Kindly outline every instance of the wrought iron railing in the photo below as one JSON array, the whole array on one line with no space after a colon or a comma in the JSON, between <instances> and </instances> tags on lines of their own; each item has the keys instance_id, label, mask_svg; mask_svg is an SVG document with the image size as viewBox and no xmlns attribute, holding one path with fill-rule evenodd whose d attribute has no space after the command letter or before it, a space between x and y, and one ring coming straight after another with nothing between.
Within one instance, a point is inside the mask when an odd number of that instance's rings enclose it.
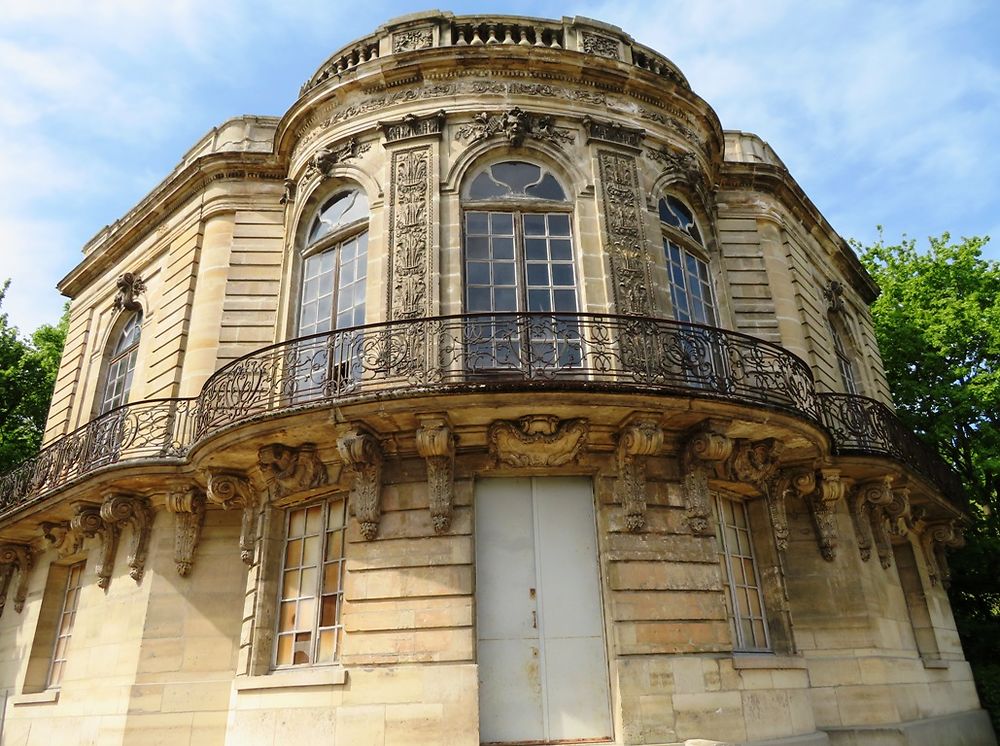
<instances>
[{"instance_id":1,"label":"wrought iron railing","mask_svg":"<svg viewBox=\"0 0 1000 746\"><path fill-rule=\"evenodd\" d=\"M826 425L833 435L836 452L888 455L922 470L930 461L913 450L900 450L900 444L915 439L882 404L858 397L817 395L810 369L801 359L776 345L738 332L662 319L615 315L522 313L518 314L474 314L396 321L337 330L269 346L233 361L210 377L197 398L152 400L118 407L57 441L0 479L0 513L6 513L100 468L137 459L183 459L194 444L222 430L259 418L369 398L403 398L446 391L517 390L535 387L592 390L626 390L700 397L775 408Z\"/></svg>"}]
</instances>

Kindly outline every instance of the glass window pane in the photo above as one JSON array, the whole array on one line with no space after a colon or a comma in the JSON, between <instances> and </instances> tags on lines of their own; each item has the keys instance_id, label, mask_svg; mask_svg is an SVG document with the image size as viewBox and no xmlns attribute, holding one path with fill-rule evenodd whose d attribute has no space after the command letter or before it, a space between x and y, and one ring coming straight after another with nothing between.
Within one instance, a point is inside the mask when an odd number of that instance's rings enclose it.
<instances>
[{"instance_id":1,"label":"glass window pane","mask_svg":"<svg viewBox=\"0 0 1000 746\"><path fill-rule=\"evenodd\" d=\"M557 264L552 266L552 284L556 286L571 286L575 285L573 266L569 264Z\"/></svg>"},{"instance_id":2,"label":"glass window pane","mask_svg":"<svg viewBox=\"0 0 1000 746\"><path fill-rule=\"evenodd\" d=\"M538 214L527 214L523 216L524 226L524 232L526 236L534 236L545 235L546 231L545 226L545 216Z\"/></svg>"},{"instance_id":3,"label":"glass window pane","mask_svg":"<svg viewBox=\"0 0 1000 746\"><path fill-rule=\"evenodd\" d=\"M568 260L572 259L572 255L571 242L567 240L551 240L550 243L551 256L553 260Z\"/></svg>"},{"instance_id":4,"label":"glass window pane","mask_svg":"<svg viewBox=\"0 0 1000 746\"><path fill-rule=\"evenodd\" d=\"M493 235L513 236L513 213L500 213L494 212L490 214L490 230Z\"/></svg>"},{"instance_id":5,"label":"glass window pane","mask_svg":"<svg viewBox=\"0 0 1000 746\"><path fill-rule=\"evenodd\" d=\"M469 235L480 235L478 236L488 235L489 231L488 213L482 212L466 212L466 230Z\"/></svg>"},{"instance_id":6,"label":"glass window pane","mask_svg":"<svg viewBox=\"0 0 1000 746\"><path fill-rule=\"evenodd\" d=\"M474 285L490 285L490 265L485 262L467 262L467 283Z\"/></svg>"},{"instance_id":7,"label":"glass window pane","mask_svg":"<svg viewBox=\"0 0 1000 746\"><path fill-rule=\"evenodd\" d=\"M277 665L291 665L293 657L293 635L280 635L278 638L276 661Z\"/></svg>"},{"instance_id":8,"label":"glass window pane","mask_svg":"<svg viewBox=\"0 0 1000 746\"><path fill-rule=\"evenodd\" d=\"M547 215L548 227L548 233L552 236L570 236L570 223L568 214L559 214L551 213Z\"/></svg>"},{"instance_id":9,"label":"glass window pane","mask_svg":"<svg viewBox=\"0 0 1000 746\"><path fill-rule=\"evenodd\" d=\"M549 268L547 264L537 264L533 263L527 265L527 279L529 286L549 286Z\"/></svg>"},{"instance_id":10,"label":"glass window pane","mask_svg":"<svg viewBox=\"0 0 1000 746\"><path fill-rule=\"evenodd\" d=\"M514 243L512 238L494 238L492 242L492 255L494 259L507 260L514 258Z\"/></svg>"},{"instance_id":11,"label":"glass window pane","mask_svg":"<svg viewBox=\"0 0 1000 746\"><path fill-rule=\"evenodd\" d=\"M528 260L545 260L548 258L547 251L547 245L545 239L527 239L525 242L525 255Z\"/></svg>"},{"instance_id":12,"label":"glass window pane","mask_svg":"<svg viewBox=\"0 0 1000 746\"><path fill-rule=\"evenodd\" d=\"M498 285L515 285L515 268L513 263L501 262L495 262L493 265L493 284Z\"/></svg>"}]
</instances>

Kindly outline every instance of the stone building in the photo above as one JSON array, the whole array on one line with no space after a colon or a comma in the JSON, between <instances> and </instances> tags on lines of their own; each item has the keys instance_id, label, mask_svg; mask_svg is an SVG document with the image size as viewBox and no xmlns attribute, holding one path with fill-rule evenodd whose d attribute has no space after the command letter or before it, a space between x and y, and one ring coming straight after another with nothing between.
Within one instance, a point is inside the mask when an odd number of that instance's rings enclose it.
<instances>
[{"instance_id":1,"label":"stone building","mask_svg":"<svg viewBox=\"0 0 1000 746\"><path fill-rule=\"evenodd\" d=\"M0 480L0 656L3 744L373 744L577 743L993 744L948 608L946 549L961 543L962 496L952 474L903 430L893 413L867 307L879 290L768 145L755 135L726 129L671 62L614 27L584 18L459 17L437 11L394 20L327 59L282 118L240 116L210 131L151 194L85 246L83 260L59 285L71 301L69 333L41 454Z\"/></svg>"}]
</instances>

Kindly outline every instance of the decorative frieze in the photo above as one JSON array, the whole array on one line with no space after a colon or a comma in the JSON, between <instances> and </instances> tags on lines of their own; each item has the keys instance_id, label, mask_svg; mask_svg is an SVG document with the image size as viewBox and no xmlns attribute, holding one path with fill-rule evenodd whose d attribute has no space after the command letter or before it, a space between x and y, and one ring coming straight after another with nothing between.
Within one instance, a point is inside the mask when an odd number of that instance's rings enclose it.
<instances>
[{"instance_id":1,"label":"decorative frieze","mask_svg":"<svg viewBox=\"0 0 1000 746\"><path fill-rule=\"evenodd\" d=\"M419 455L425 459L427 468L429 507L435 532L439 534L445 533L450 529L454 496L454 466L456 438L446 419L442 417L422 419L420 427L416 431L416 445Z\"/></svg>"},{"instance_id":2,"label":"decorative frieze","mask_svg":"<svg viewBox=\"0 0 1000 746\"><path fill-rule=\"evenodd\" d=\"M585 53L610 59L621 61L621 45L618 40L608 37L584 31L582 34L582 48Z\"/></svg>"},{"instance_id":3,"label":"decorative frieze","mask_svg":"<svg viewBox=\"0 0 1000 746\"><path fill-rule=\"evenodd\" d=\"M733 449L733 441L726 435L713 431L710 425L696 430L687 440L681 453L681 464L684 476L684 497L686 505L688 529L695 534L703 534L710 533L712 506L711 496L708 483L710 464L722 462L731 456Z\"/></svg>"},{"instance_id":4,"label":"decorative frieze","mask_svg":"<svg viewBox=\"0 0 1000 746\"><path fill-rule=\"evenodd\" d=\"M381 516L381 501L383 452L379 443L375 436L363 429L356 429L341 436L337 441L337 447L342 459L353 474L350 492L350 504L359 524L362 536L368 540L373 540L377 534Z\"/></svg>"},{"instance_id":5,"label":"decorative frieze","mask_svg":"<svg viewBox=\"0 0 1000 746\"><path fill-rule=\"evenodd\" d=\"M270 486L272 499L277 500L296 493L316 488L330 483L326 465L320 460L315 444L304 444L298 447L291 447L276 443L258 449L258 466Z\"/></svg>"},{"instance_id":6,"label":"decorative frieze","mask_svg":"<svg viewBox=\"0 0 1000 746\"><path fill-rule=\"evenodd\" d=\"M331 175L332 170L339 164L356 158L371 149L371 143L359 143L357 139L353 137L340 144L321 148L312 156L306 167L305 178L310 178L317 174L327 177Z\"/></svg>"},{"instance_id":7,"label":"decorative frieze","mask_svg":"<svg viewBox=\"0 0 1000 746\"><path fill-rule=\"evenodd\" d=\"M425 147L397 151L392 153L389 214L389 277L387 302L390 320L397 320L429 317L433 315L430 287L431 259L430 252L432 225L430 206L432 188L431 148Z\"/></svg>"},{"instance_id":8,"label":"decorative frieze","mask_svg":"<svg viewBox=\"0 0 1000 746\"><path fill-rule=\"evenodd\" d=\"M207 481L207 499L227 510L234 507L242 510L241 530L239 543L242 562L249 565L253 563L254 545L256 536L258 499L257 494L250 482L242 473L222 470L209 470Z\"/></svg>"},{"instance_id":9,"label":"decorative frieze","mask_svg":"<svg viewBox=\"0 0 1000 746\"><path fill-rule=\"evenodd\" d=\"M141 582L144 572L152 526L155 514L148 500L144 497L120 494L107 496L100 508L100 514L105 523L120 529L124 526L131 527L128 555L129 574L137 583Z\"/></svg>"},{"instance_id":10,"label":"decorative frieze","mask_svg":"<svg viewBox=\"0 0 1000 746\"><path fill-rule=\"evenodd\" d=\"M622 506L625 518L625 525L629 532L638 533L645 528L647 504L646 459L660 451L664 442L664 431L655 418L640 418L626 425L618 435L616 454L618 470L618 477L615 487L615 498Z\"/></svg>"},{"instance_id":11,"label":"decorative frieze","mask_svg":"<svg viewBox=\"0 0 1000 746\"><path fill-rule=\"evenodd\" d=\"M598 156L603 195L607 249L616 311L621 314L652 315L653 310L650 262L644 232L644 211L645 199L639 187L636 161L634 157L607 151L600 151Z\"/></svg>"},{"instance_id":12,"label":"decorative frieze","mask_svg":"<svg viewBox=\"0 0 1000 746\"><path fill-rule=\"evenodd\" d=\"M169 492L166 497L166 509L175 515L175 550L174 557L177 573L183 577L188 576L193 566L194 554L199 543L206 512L206 497L200 490L193 488L185 488Z\"/></svg>"},{"instance_id":13,"label":"decorative frieze","mask_svg":"<svg viewBox=\"0 0 1000 746\"><path fill-rule=\"evenodd\" d=\"M138 296L144 292L146 288L144 281L136 273L126 272L119 277L116 282L117 292L113 302L113 307L115 311L126 310L138 312L142 310L142 305L137 301Z\"/></svg>"},{"instance_id":14,"label":"decorative frieze","mask_svg":"<svg viewBox=\"0 0 1000 746\"><path fill-rule=\"evenodd\" d=\"M16 571L18 578L18 582L14 595L14 606L15 612L20 613L23 609L27 594L27 583L28 573L33 565L33 557L29 545L10 543L0 544L0 614L1 616L5 607L10 584Z\"/></svg>"},{"instance_id":15,"label":"decorative frieze","mask_svg":"<svg viewBox=\"0 0 1000 746\"><path fill-rule=\"evenodd\" d=\"M841 480L839 469L824 468L820 470L820 478L814 491L806 497L806 501L812 513L822 556L828 561L834 561L839 538L835 514L836 506L844 497L846 486Z\"/></svg>"},{"instance_id":16,"label":"decorative frieze","mask_svg":"<svg viewBox=\"0 0 1000 746\"><path fill-rule=\"evenodd\" d=\"M502 463L516 468L561 466L578 458L589 434L589 422L585 419L561 420L557 417L546 415L529 415L514 421L501 420L492 423L487 432L489 451L494 464Z\"/></svg>"},{"instance_id":17,"label":"decorative frieze","mask_svg":"<svg viewBox=\"0 0 1000 746\"><path fill-rule=\"evenodd\" d=\"M398 54L413 51L429 48L433 47L434 39L433 29L429 28L422 28L396 32L392 34L392 49L394 54Z\"/></svg>"},{"instance_id":18,"label":"decorative frieze","mask_svg":"<svg viewBox=\"0 0 1000 746\"><path fill-rule=\"evenodd\" d=\"M558 146L572 142L574 138L571 131L564 128L556 127L551 116L526 112L518 107L501 112L481 112L474 117L472 122L461 126L456 132L455 138L471 144L499 135L506 139L509 144L516 147L522 145L525 139L530 138L551 143Z\"/></svg>"},{"instance_id":19,"label":"decorative frieze","mask_svg":"<svg viewBox=\"0 0 1000 746\"><path fill-rule=\"evenodd\" d=\"M586 115L582 121L587 137L587 142L598 141L619 145L638 150L641 146L646 131L640 128L627 127L617 122L596 120Z\"/></svg>"},{"instance_id":20,"label":"decorative frieze","mask_svg":"<svg viewBox=\"0 0 1000 746\"><path fill-rule=\"evenodd\" d=\"M446 120L446 112L442 109L433 114L422 116L408 114L401 119L396 121L378 122L378 126L382 130L386 144L423 137L439 137L443 131Z\"/></svg>"},{"instance_id":21,"label":"decorative frieze","mask_svg":"<svg viewBox=\"0 0 1000 746\"><path fill-rule=\"evenodd\" d=\"M70 522L71 531L78 533L85 538L96 538L99 543L99 556L95 568L98 586L104 590L108 589L113 572L119 539L120 531L117 524L107 522L102 518L100 506L87 503L76 503L74 507L76 513Z\"/></svg>"}]
</instances>

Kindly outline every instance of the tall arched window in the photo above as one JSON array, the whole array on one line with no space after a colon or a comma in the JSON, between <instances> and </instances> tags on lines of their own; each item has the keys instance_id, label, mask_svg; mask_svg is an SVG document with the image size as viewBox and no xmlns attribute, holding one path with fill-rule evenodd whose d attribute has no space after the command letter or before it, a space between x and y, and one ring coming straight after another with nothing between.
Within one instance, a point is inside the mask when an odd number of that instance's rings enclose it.
<instances>
[{"instance_id":1,"label":"tall arched window","mask_svg":"<svg viewBox=\"0 0 1000 746\"><path fill-rule=\"evenodd\" d=\"M108 362L100 402L99 414L102 414L127 402L136 362L141 330L142 314L141 310L132 313L127 319L115 339Z\"/></svg>"},{"instance_id":2,"label":"tall arched window","mask_svg":"<svg viewBox=\"0 0 1000 746\"><path fill-rule=\"evenodd\" d=\"M845 393L856 395L860 393L854 368L854 356L849 353L845 337L849 340L849 336L841 321L831 314L830 325L841 381L844 387Z\"/></svg>"},{"instance_id":3,"label":"tall arched window","mask_svg":"<svg viewBox=\"0 0 1000 746\"><path fill-rule=\"evenodd\" d=\"M310 222L303 253L304 257L298 321L298 337L363 324L365 319L365 302L369 208L367 196L360 189L348 189L337 193L323 203L315 212Z\"/></svg>"},{"instance_id":4,"label":"tall arched window","mask_svg":"<svg viewBox=\"0 0 1000 746\"><path fill-rule=\"evenodd\" d=\"M558 313L575 314L579 309L571 224L572 205L559 181L544 167L525 161L505 161L483 167L467 183L463 194L464 222L465 311L494 314L490 320L469 327L469 336L483 339L470 349L482 367L519 367L529 362L537 365L563 367L579 364L581 354L578 327ZM513 315L520 311L542 314L528 321Z\"/></svg>"},{"instance_id":5,"label":"tall arched window","mask_svg":"<svg viewBox=\"0 0 1000 746\"><path fill-rule=\"evenodd\" d=\"M659 215L661 223L663 245L668 273L671 298L675 317L678 321L699 323L713 326L717 325L717 316L708 265L704 258L705 252L703 242L692 212L684 203L675 197L669 195L659 200Z\"/></svg>"}]
</instances>

